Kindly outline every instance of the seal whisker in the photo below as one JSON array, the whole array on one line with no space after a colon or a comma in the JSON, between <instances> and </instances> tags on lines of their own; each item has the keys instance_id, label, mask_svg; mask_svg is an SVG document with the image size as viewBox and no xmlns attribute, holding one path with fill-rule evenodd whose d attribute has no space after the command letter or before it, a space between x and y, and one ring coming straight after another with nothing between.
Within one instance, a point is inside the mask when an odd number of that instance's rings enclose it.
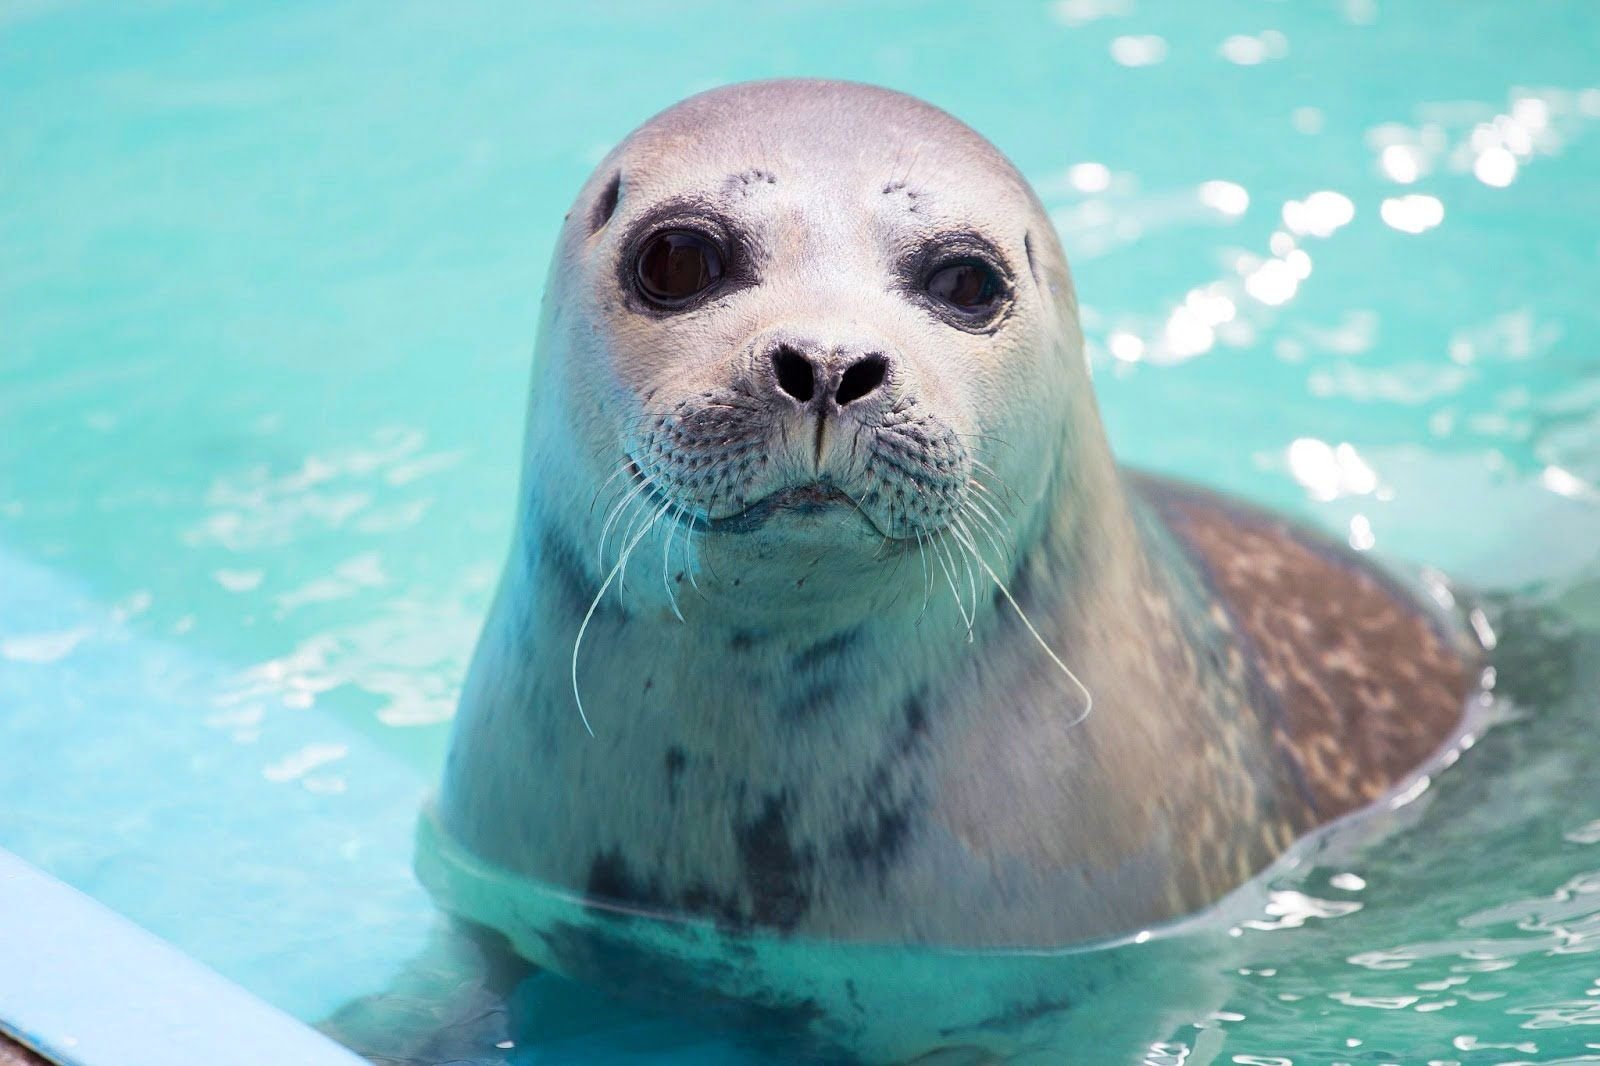
<instances>
[{"instance_id":1,"label":"seal whisker","mask_svg":"<svg viewBox=\"0 0 1600 1066\"><path fill-rule=\"evenodd\" d=\"M996 553L996 562L1005 563L1008 554L1001 544L1002 534L995 521L982 512L969 497L963 504L959 513L971 516L974 520L976 528L983 532Z\"/></svg>"},{"instance_id":2,"label":"seal whisker","mask_svg":"<svg viewBox=\"0 0 1600 1066\"><path fill-rule=\"evenodd\" d=\"M637 486L630 483L614 491L608 500L606 510L607 517L602 523L602 529L600 534L598 551L602 554L597 558L597 565L603 565L603 558L604 542L608 526L614 515L620 512L620 508L633 493Z\"/></svg>"},{"instance_id":3,"label":"seal whisker","mask_svg":"<svg viewBox=\"0 0 1600 1066\"><path fill-rule=\"evenodd\" d=\"M630 554L627 547L644 514L648 514L648 505L641 512L641 503L644 497L637 497L629 506L626 518L626 529L619 522L618 529L622 531L618 541L620 545L618 558L621 562ZM623 598L626 590L626 570L625 566L617 581L617 594L619 605L624 602Z\"/></svg>"},{"instance_id":4,"label":"seal whisker","mask_svg":"<svg viewBox=\"0 0 1600 1066\"><path fill-rule=\"evenodd\" d=\"M638 483L612 508L603 524L599 540L597 559L598 564L603 567L605 546L610 531L619 518L635 504L647 490L655 486L656 482L654 478L640 471Z\"/></svg>"},{"instance_id":5,"label":"seal whisker","mask_svg":"<svg viewBox=\"0 0 1600 1066\"><path fill-rule=\"evenodd\" d=\"M703 542L705 535L704 531L700 531L697 539L695 530L692 526L686 531L684 552L687 572L691 586L702 600L706 599L705 593L700 588L697 578L697 570L700 565L700 546ZM687 506L682 513L687 513Z\"/></svg>"},{"instance_id":6,"label":"seal whisker","mask_svg":"<svg viewBox=\"0 0 1600 1066\"><path fill-rule=\"evenodd\" d=\"M1005 513L1001 511L1000 506L1004 504L1003 500L997 504L991 491L979 482L970 478L967 485L977 491L985 495L969 497L988 509L994 520L1003 526L1007 516L1016 517L1007 506Z\"/></svg>"},{"instance_id":7,"label":"seal whisker","mask_svg":"<svg viewBox=\"0 0 1600 1066\"><path fill-rule=\"evenodd\" d=\"M998 487L1003 497L1009 497L1019 503L1023 500L996 471L985 463L975 458L969 459L975 471L980 471L988 476Z\"/></svg>"},{"instance_id":8,"label":"seal whisker","mask_svg":"<svg viewBox=\"0 0 1600 1066\"><path fill-rule=\"evenodd\" d=\"M886 530L883 534L883 543L880 549L880 553L890 550L896 543L896 539L890 531L895 530L895 511L893 505L889 503L887 510ZM903 567L907 551L898 551L896 555L895 564L890 576L891 581L899 576L899 570Z\"/></svg>"},{"instance_id":9,"label":"seal whisker","mask_svg":"<svg viewBox=\"0 0 1600 1066\"><path fill-rule=\"evenodd\" d=\"M973 549L973 556L990 578L1038 645L1052 661L1082 694L1085 703L1078 716L1067 727L1073 728L1085 721L1093 711L1094 701L1091 691L1065 663L1043 638L1016 600L1006 585L986 562Z\"/></svg>"},{"instance_id":10,"label":"seal whisker","mask_svg":"<svg viewBox=\"0 0 1600 1066\"><path fill-rule=\"evenodd\" d=\"M971 540L971 535L958 517L952 517L951 522L953 529L963 535L963 539L958 539L957 543L967 550L963 552L963 560L969 587L970 601L968 615L968 643L972 643L974 639L973 627L978 608L977 586L971 560L965 557L975 551L966 544Z\"/></svg>"},{"instance_id":11,"label":"seal whisker","mask_svg":"<svg viewBox=\"0 0 1600 1066\"><path fill-rule=\"evenodd\" d=\"M958 611L970 634L972 629L972 624L966 613L965 606L961 599L953 573L954 559L947 545L941 539L934 539L935 557L945 575Z\"/></svg>"},{"instance_id":12,"label":"seal whisker","mask_svg":"<svg viewBox=\"0 0 1600 1066\"><path fill-rule=\"evenodd\" d=\"M613 530L617 530L637 502L650 487L651 479L640 473L637 484L631 480L613 492L606 506L605 520L600 524L600 534L595 552L595 566L605 569L605 546ZM628 468L637 474L638 466Z\"/></svg>"},{"instance_id":13,"label":"seal whisker","mask_svg":"<svg viewBox=\"0 0 1600 1066\"><path fill-rule=\"evenodd\" d=\"M617 470L612 474L596 489L589 506L589 512L592 514L601 493L608 487L620 476L627 472L632 463L631 458L625 457L619 463Z\"/></svg>"},{"instance_id":14,"label":"seal whisker","mask_svg":"<svg viewBox=\"0 0 1600 1066\"><path fill-rule=\"evenodd\" d=\"M1004 439L990 434L980 432L976 433L964 433L952 430L952 434L963 441L970 440L989 445L998 445L1014 452L1014 446Z\"/></svg>"},{"instance_id":15,"label":"seal whisker","mask_svg":"<svg viewBox=\"0 0 1600 1066\"><path fill-rule=\"evenodd\" d=\"M1004 508L1006 514L1015 516L1009 497L1016 495L1007 488L997 492L995 488L987 484L982 480L983 474L975 468L967 483L983 493L999 507Z\"/></svg>"},{"instance_id":16,"label":"seal whisker","mask_svg":"<svg viewBox=\"0 0 1600 1066\"><path fill-rule=\"evenodd\" d=\"M584 709L579 687L578 676L579 655L585 633L601 601L612 582L624 568L632 550L665 512L668 505L664 505L651 522L644 527L624 549L617 562L607 575L584 616L575 639L571 660L571 676L573 691L581 721L592 738L595 734Z\"/></svg>"},{"instance_id":17,"label":"seal whisker","mask_svg":"<svg viewBox=\"0 0 1600 1066\"><path fill-rule=\"evenodd\" d=\"M642 521L645 527L639 531L643 534L650 529L671 504L664 504L651 518L650 504L644 502L644 498L635 499L633 515L630 517L627 531L621 540L626 546L622 551L621 559L623 568L618 578L618 598L620 604L626 587L626 564L639 540L633 538L634 530L639 528Z\"/></svg>"},{"instance_id":18,"label":"seal whisker","mask_svg":"<svg viewBox=\"0 0 1600 1066\"><path fill-rule=\"evenodd\" d=\"M612 482L630 471L637 471L638 467L634 463L634 457L622 452L622 457L616 465L616 471L611 472L610 476L601 483L594 496L590 496L589 503L590 514L594 512L595 504L600 503L600 493L611 487ZM622 491L620 487L617 491Z\"/></svg>"},{"instance_id":19,"label":"seal whisker","mask_svg":"<svg viewBox=\"0 0 1600 1066\"><path fill-rule=\"evenodd\" d=\"M867 522L876 529L876 524L867 512L853 496L846 496L848 500ZM880 558L891 548L892 540L888 533L883 533L878 557Z\"/></svg>"},{"instance_id":20,"label":"seal whisker","mask_svg":"<svg viewBox=\"0 0 1600 1066\"><path fill-rule=\"evenodd\" d=\"M974 468L987 474L991 477L999 484L1004 485L1003 479L995 472L993 468L983 461L974 457L969 459Z\"/></svg>"},{"instance_id":21,"label":"seal whisker","mask_svg":"<svg viewBox=\"0 0 1600 1066\"><path fill-rule=\"evenodd\" d=\"M709 489L703 494L707 502L706 507L708 515L711 501L727 501L730 497L730 474L728 470L722 469L717 471ZM707 569L713 578L720 580L721 576L709 560L714 557L714 553L707 561ZM708 529L703 528L701 540L702 546L706 541L706 536Z\"/></svg>"},{"instance_id":22,"label":"seal whisker","mask_svg":"<svg viewBox=\"0 0 1600 1066\"><path fill-rule=\"evenodd\" d=\"M684 569L691 586L703 599L705 594L700 590L695 572L698 565L698 559L692 513L689 504L683 502L678 505L673 513L674 524L683 527L683 549ZM675 529L672 536L676 536Z\"/></svg>"},{"instance_id":23,"label":"seal whisker","mask_svg":"<svg viewBox=\"0 0 1600 1066\"><path fill-rule=\"evenodd\" d=\"M924 603L914 624L919 625L927 611L933 585L932 578L928 565L926 544L921 530L914 530L918 545L922 568L924 576Z\"/></svg>"},{"instance_id":24,"label":"seal whisker","mask_svg":"<svg viewBox=\"0 0 1600 1066\"><path fill-rule=\"evenodd\" d=\"M670 522L663 540L663 553L662 570L663 584L666 590L671 609L681 623L686 622L679 607L670 578L670 550L680 522L676 518ZM674 505L669 502L668 507L676 506L681 511L681 505Z\"/></svg>"}]
</instances>

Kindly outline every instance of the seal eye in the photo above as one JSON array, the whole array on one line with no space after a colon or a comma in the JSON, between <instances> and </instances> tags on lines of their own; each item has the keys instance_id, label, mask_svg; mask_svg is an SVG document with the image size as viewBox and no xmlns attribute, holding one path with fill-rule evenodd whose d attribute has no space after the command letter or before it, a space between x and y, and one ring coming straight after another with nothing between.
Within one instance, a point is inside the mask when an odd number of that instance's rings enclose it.
<instances>
[{"instance_id":1,"label":"seal eye","mask_svg":"<svg viewBox=\"0 0 1600 1066\"><path fill-rule=\"evenodd\" d=\"M723 275L722 257L714 243L703 235L685 230L674 230L657 234L646 241L637 258L636 271L640 291L651 301L667 307L681 306L716 283Z\"/></svg>"},{"instance_id":2,"label":"seal eye","mask_svg":"<svg viewBox=\"0 0 1600 1066\"><path fill-rule=\"evenodd\" d=\"M994 271L982 262L969 259L946 263L936 268L929 276L924 286L925 290L932 298L966 316L979 317L993 310L1002 293L1001 283Z\"/></svg>"}]
</instances>

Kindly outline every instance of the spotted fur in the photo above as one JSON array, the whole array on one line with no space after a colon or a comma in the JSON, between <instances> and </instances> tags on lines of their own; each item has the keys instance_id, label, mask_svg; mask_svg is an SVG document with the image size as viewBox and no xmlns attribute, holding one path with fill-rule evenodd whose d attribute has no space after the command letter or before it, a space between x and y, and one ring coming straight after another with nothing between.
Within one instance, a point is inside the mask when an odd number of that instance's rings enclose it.
<instances>
[{"instance_id":1,"label":"spotted fur","mask_svg":"<svg viewBox=\"0 0 1600 1066\"><path fill-rule=\"evenodd\" d=\"M1472 689L1479 657L1383 573L1363 563L1351 550L1295 528L1287 521L1196 490L1147 480L1140 484L1201 566L1265 690L1275 748L1298 768L1319 821L1339 817L1379 798L1424 762L1460 722L1464 694Z\"/></svg>"}]
</instances>

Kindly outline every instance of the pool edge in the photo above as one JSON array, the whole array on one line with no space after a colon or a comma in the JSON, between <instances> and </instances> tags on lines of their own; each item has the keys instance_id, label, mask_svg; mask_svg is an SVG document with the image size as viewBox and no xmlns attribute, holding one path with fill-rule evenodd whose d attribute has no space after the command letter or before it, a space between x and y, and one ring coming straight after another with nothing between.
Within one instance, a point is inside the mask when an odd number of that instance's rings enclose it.
<instances>
[{"instance_id":1,"label":"pool edge","mask_svg":"<svg viewBox=\"0 0 1600 1066\"><path fill-rule=\"evenodd\" d=\"M283 1066L365 1066L365 1061L303 1023L258 998L147 931L7 851L0 849L0 1032L59 1066Z\"/></svg>"}]
</instances>

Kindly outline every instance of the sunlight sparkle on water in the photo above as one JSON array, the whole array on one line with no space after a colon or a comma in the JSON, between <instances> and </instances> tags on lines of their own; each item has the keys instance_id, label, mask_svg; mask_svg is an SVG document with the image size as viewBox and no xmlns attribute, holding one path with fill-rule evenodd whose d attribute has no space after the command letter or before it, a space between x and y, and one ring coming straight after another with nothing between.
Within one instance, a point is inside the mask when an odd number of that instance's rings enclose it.
<instances>
[{"instance_id":1,"label":"sunlight sparkle on water","mask_svg":"<svg viewBox=\"0 0 1600 1066\"><path fill-rule=\"evenodd\" d=\"M0 658L12 661L39 664L54 663L67 657L90 632L86 629L79 628L70 630L11 635L0 641Z\"/></svg>"},{"instance_id":2,"label":"sunlight sparkle on water","mask_svg":"<svg viewBox=\"0 0 1600 1066\"><path fill-rule=\"evenodd\" d=\"M1144 354L1145 348L1144 342L1136 335L1125 331L1118 331L1111 334L1107 339L1107 347L1114 358L1126 362L1138 362Z\"/></svg>"},{"instance_id":3,"label":"sunlight sparkle on water","mask_svg":"<svg viewBox=\"0 0 1600 1066\"><path fill-rule=\"evenodd\" d=\"M1209 351L1215 343L1215 329L1189 306L1183 305L1174 310L1168 320L1164 337L1166 347L1171 356L1179 359L1188 358Z\"/></svg>"},{"instance_id":4,"label":"sunlight sparkle on water","mask_svg":"<svg viewBox=\"0 0 1600 1066\"><path fill-rule=\"evenodd\" d=\"M1370 521L1365 515L1357 514L1350 519L1348 541L1352 549L1359 551L1366 551L1375 546L1376 540Z\"/></svg>"},{"instance_id":5,"label":"sunlight sparkle on water","mask_svg":"<svg viewBox=\"0 0 1600 1066\"><path fill-rule=\"evenodd\" d=\"M1185 298L1185 306L1201 321L1210 326L1214 327L1233 320L1237 312L1237 308L1233 300L1213 286L1208 288L1198 288L1190 291Z\"/></svg>"},{"instance_id":6,"label":"sunlight sparkle on water","mask_svg":"<svg viewBox=\"0 0 1600 1066\"><path fill-rule=\"evenodd\" d=\"M1303 201L1290 201L1285 204L1282 212L1284 224L1293 233L1325 238L1353 220L1355 212L1354 204L1346 195L1330 190L1320 190L1311 194Z\"/></svg>"},{"instance_id":7,"label":"sunlight sparkle on water","mask_svg":"<svg viewBox=\"0 0 1600 1066\"><path fill-rule=\"evenodd\" d=\"M1071 166L1067 173L1068 180L1074 188L1081 192L1089 193L1102 192L1109 188L1111 181L1110 169L1103 164L1095 162L1086 162Z\"/></svg>"},{"instance_id":8,"label":"sunlight sparkle on water","mask_svg":"<svg viewBox=\"0 0 1600 1066\"><path fill-rule=\"evenodd\" d=\"M1080 26L1104 18L1130 15L1134 9L1134 0L1057 0L1052 9L1055 19L1067 26Z\"/></svg>"},{"instance_id":9,"label":"sunlight sparkle on water","mask_svg":"<svg viewBox=\"0 0 1600 1066\"><path fill-rule=\"evenodd\" d=\"M1545 488L1552 492L1567 498L1594 501L1600 501L1600 490L1560 466L1547 465L1541 473L1540 482Z\"/></svg>"},{"instance_id":10,"label":"sunlight sparkle on water","mask_svg":"<svg viewBox=\"0 0 1600 1066\"><path fill-rule=\"evenodd\" d=\"M1220 56L1233 63L1246 66L1257 65L1267 60L1281 58L1288 54L1288 41L1284 34L1275 30L1266 30L1258 36L1243 34L1231 35L1222 42L1218 50Z\"/></svg>"},{"instance_id":11,"label":"sunlight sparkle on water","mask_svg":"<svg viewBox=\"0 0 1600 1066\"><path fill-rule=\"evenodd\" d=\"M1291 124L1297 132L1308 135L1314 135L1322 131L1324 123L1324 116L1321 109L1311 106L1303 106L1295 109L1291 114Z\"/></svg>"},{"instance_id":12,"label":"sunlight sparkle on water","mask_svg":"<svg viewBox=\"0 0 1600 1066\"><path fill-rule=\"evenodd\" d=\"M1300 280L1295 271L1285 260L1269 259L1245 277L1245 290L1257 301L1270 306L1282 305L1292 298L1297 291Z\"/></svg>"},{"instance_id":13,"label":"sunlight sparkle on water","mask_svg":"<svg viewBox=\"0 0 1600 1066\"><path fill-rule=\"evenodd\" d=\"M1402 184L1409 184L1417 181L1423 171L1423 157L1417 148L1400 144L1392 144L1385 147L1380 154L1379 165L1384 174L1392 180Z\"/></svg>"},{"instance_id":14,"label":"sunlight sparkle on water","mask_svg":"<svg viewBox=\"0 0 1600 1066\"><path fill-rule=\"evenodd\" d=\"M1166 58L1169 49L1165 39L1156 35L1126 35L1115 38L1110 45L1110 53L1113 60L1121 65L1129 67L1142 67L1158 64Z\"/></svg>"},{"instance_id":15,"label":"sunlight sparkle on water","mask_svg":"<svg viewBox=\"0 0 1600 1066\"><path fill-rule=\"evenodd\" d=\"M1355 900L1324 900L1296 890L1272 890L1264 908L1265 918L1247 920L1241 923L1244 928L1260 931L1268 931L1297 928L1314 919L1321 920L1343 917L1360 911L1364 904Z\"/></svg>"},{"instance_id":16,"label":"sunlight sparkle on water","mask_svg":"<svg viewBox=\"0 0 1600 1066\"><path fill-rule=\"evenodd\" d=\"M350 750L343 743L312 743L262 768L262 774L267 780L277 783L283 783L303 778L313 770L345 758Z\"/></svg>"},{"instance_id":17,"label":"sunlight sparkle on water","mask_svg":"<svg viewBox=\"0 0 1600 1066\"><path fill-rule=\"evenodd\" d=\"M1313 499L1326 502L1345 496L1366 495L1378 490L1379 482L1376 474L1350 443L1344 441L1334 447L1317 438L1304 437L1292 441L1286 453L1291 473L1300 484L1307 489Z\"/></svg>"},{"instance_id":18,"label":"sunlight sparkle on water","mask_svg":"<svg viewBox=\"0 0 1600 1066\"><path fill-rule=\"evenodd\" d=\"M1488 149L1479 155L1473 166L1473 173L1483 183L1492 187L1507 187L1515 180L1519 166L1516 156L1507 147L1496 145Z\"/></svg>"},{"instance_id":19,"label":"sunlight sparkle on water","mask_svg":"<svg viewBox=\"0 0 1600 1066\"><path fill-rule=\"evenodd\" d=\"M1384 199L1380 206L1380 218L1392 228L1408 234L1419 234L1440 225L1444 217L1444 205L1436 197L1422 194L1411 194L1406 196Z\"/></svg>"},{"instance_id":20,"label":"sunlight sparkle on water","mask_svg":"<svg viewBox=\"0 0 1600 1066\"><path fill-rule=\"evenodd\" d=\"M1198 195L1202 203L1226 215L1237 217L1243 215L1248 208L1250 200L1248 192L1243 186L1227 181L1216 180L1203 183L1199 186Z\"/></svg>"}]
</instances>

